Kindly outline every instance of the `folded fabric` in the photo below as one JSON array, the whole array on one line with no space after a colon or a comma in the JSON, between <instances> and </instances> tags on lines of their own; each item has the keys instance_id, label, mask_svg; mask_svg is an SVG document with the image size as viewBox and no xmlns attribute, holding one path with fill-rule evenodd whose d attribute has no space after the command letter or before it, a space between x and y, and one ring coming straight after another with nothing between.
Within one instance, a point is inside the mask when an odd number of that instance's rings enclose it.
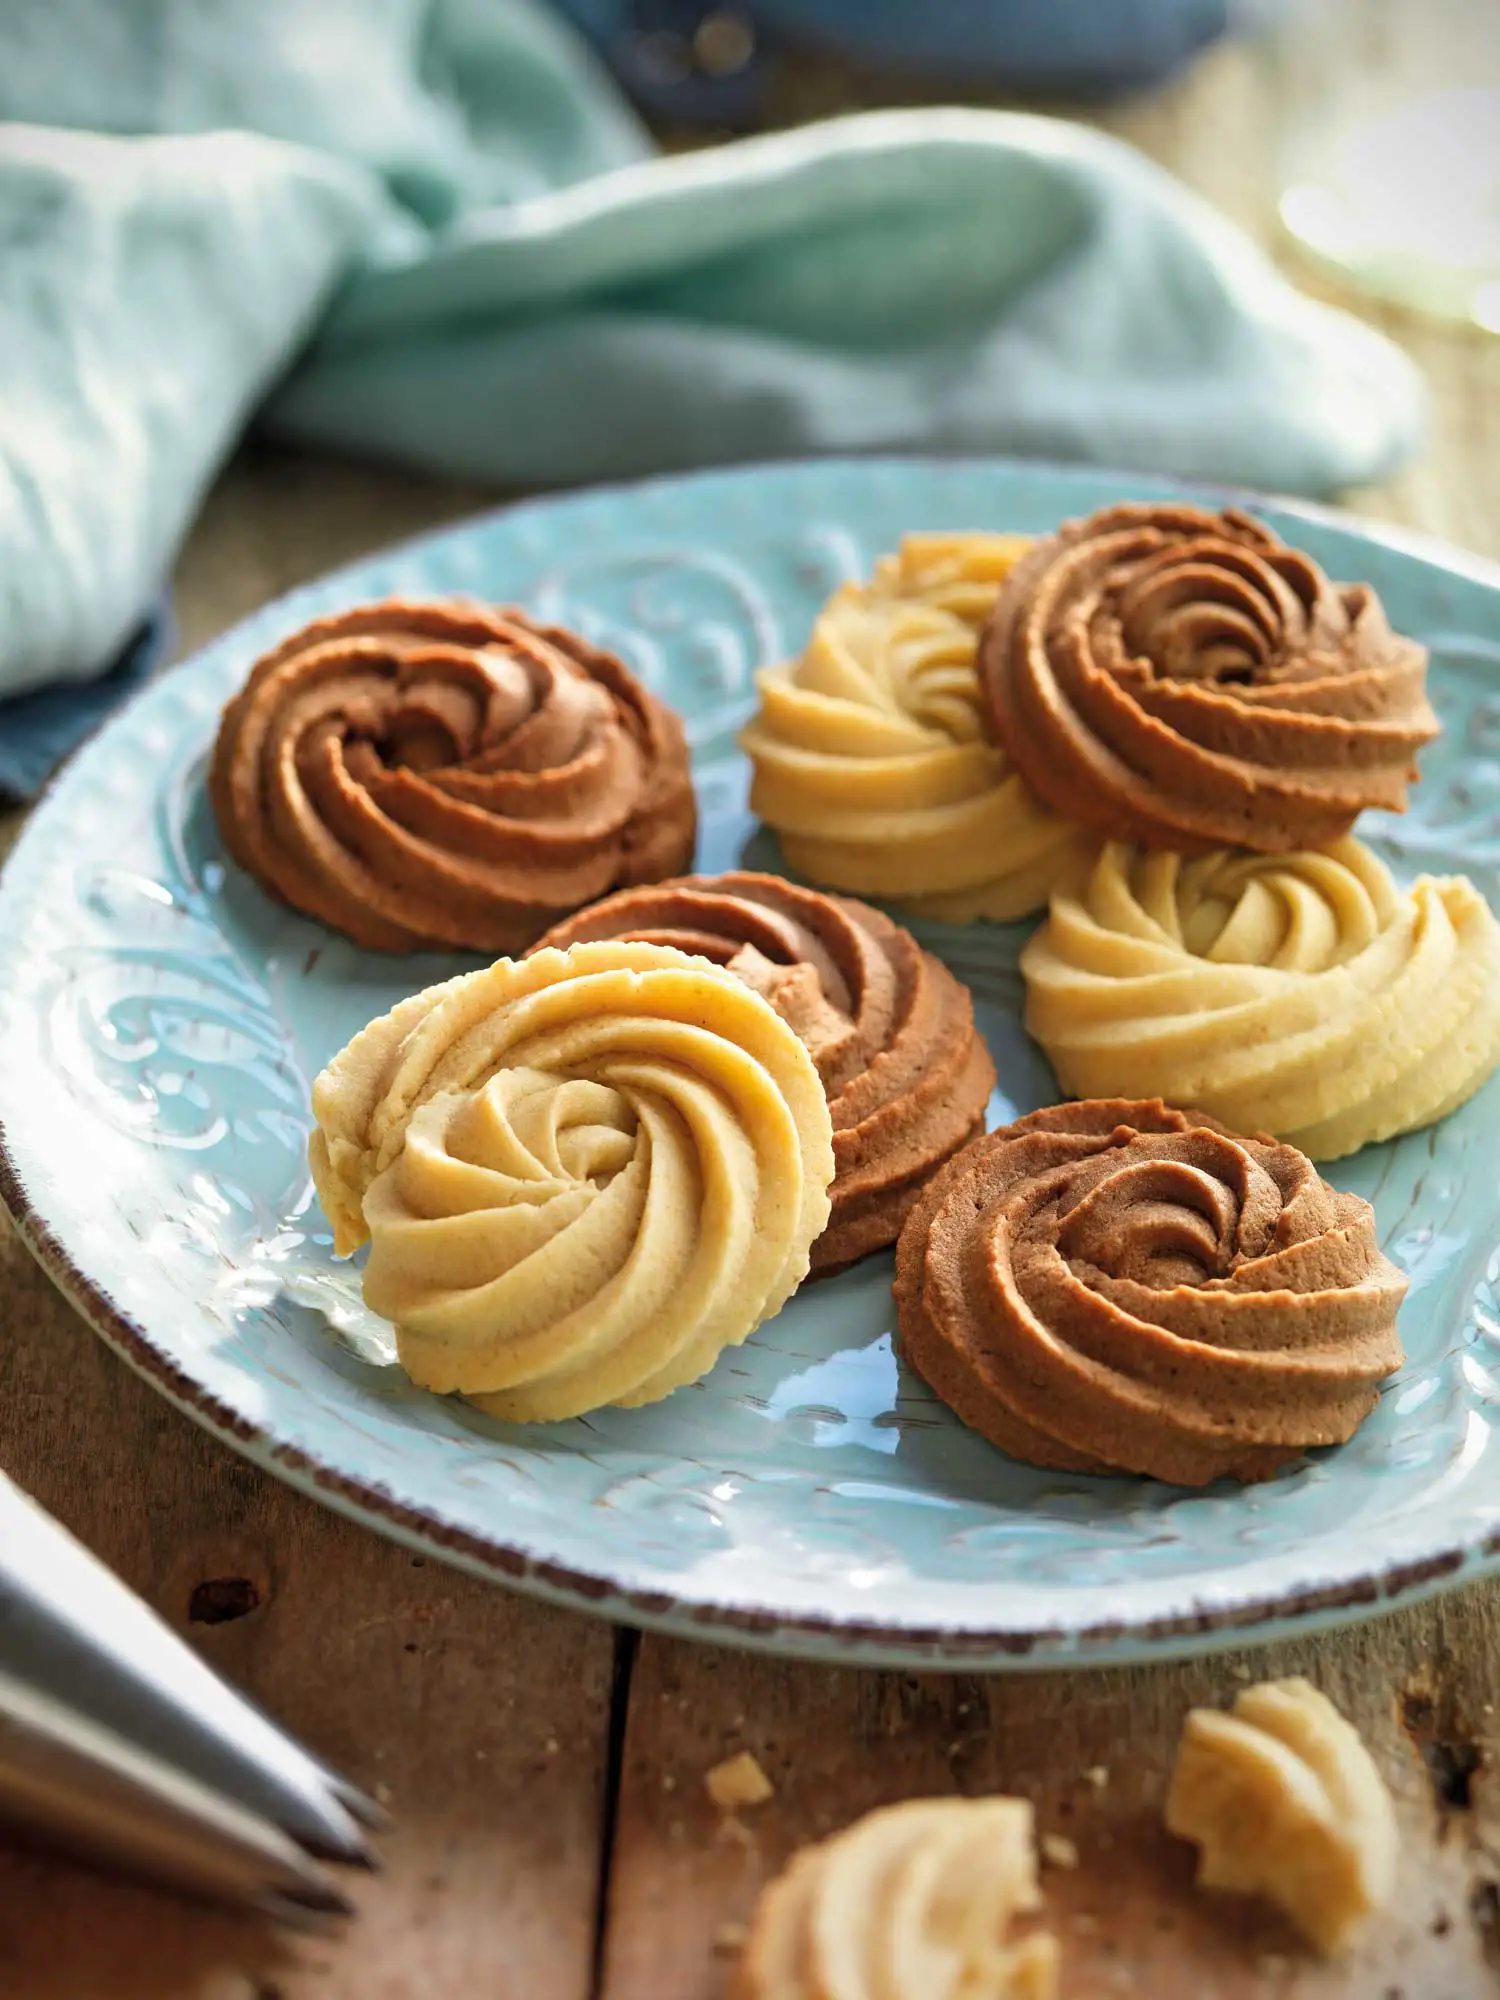
<instances>
[{"instance_id":1,"label":"folded fabric","mask_svg":"<svg viewBox=\"0 0 1500 2000\"><path fill-rule=\"evenodd\" d=\"M0 116L35 122L0 130L0 679L0 692L97 671L141 619L206 484L256 405L279 435L516 485L551 484L752 456L902 447L1052 454L1316 493L1380 475L1412 448L1421 427L1421 389L1408 363L1373 331L1295 294L1247 240L1165 174L1123 145L1062 121L958 109L881 113L658 160L584 44L525 0L227 0L196 10L167 0L0 0ZM338 285L338 297L297 369L272 388Z\"/></svg>"},{"instance_id":2,"label":"folded fabric","mask_svg":"<svg viewBox=\"0 0 1500 2000\"><path fill-rule=\"evenodd\" d=\"M95 676L140 624L209 480L274 377L284 368L378 213L379 192L345 162L268 138L230 132L205 137L130 139L9 125L0 132L0 694Z\"/></svg>"},{"instance_id":3,"label":"folded fabric","mask_svg":"<svg viewBox=\"0 0 1500 2000\"><path fill-rule=\"evenodd\" d=\"M1085 128L1034 116L951 109L869 114L633 166L548 197L466 216L408 261L365 268L350 280L305 362L270 407L268 421L283 434L529 486L750 457L883 448L1018 451L1317 493L1378 475L1413 445L1421 401L1411 366L1373 330L1295 294L1261 253L1206 205L1130 148Z\"/></svg>"}]
</instances>

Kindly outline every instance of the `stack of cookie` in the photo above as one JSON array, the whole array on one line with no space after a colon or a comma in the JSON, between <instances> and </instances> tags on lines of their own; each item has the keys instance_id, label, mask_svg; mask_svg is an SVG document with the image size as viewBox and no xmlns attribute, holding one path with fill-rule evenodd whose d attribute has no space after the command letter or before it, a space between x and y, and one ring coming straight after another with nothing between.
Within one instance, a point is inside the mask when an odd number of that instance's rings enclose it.
<instances>
[{"instance_id":1,"label":"stack of cookie","mask_svg":"<svg viewBox=\"0 0 1500 2000\"><path fill-rule=\"evenodd\" d=\"M357 1035L315 1083L312 1171L341 1254L371 1243L363 1284L368 1304L395 1323L402 1365L424 1387L460 1391L494 1414L520 1421L574 1416L602 1404L652 1402L700 1375L782 1305L801 1280L891 1246L931 1175L981 1131L995 1074L966 989L903 929L869 906L747 872L620 890L555 927L528 953L416 995Z\"/></svg>"},{"instance_id":2,"label":"stack of cookie","mask_svg":"<svg viewBox=\"0 0 1500 2000\"><path fill-rule=\"evenodd\" d=\"M904 929L865 903L810 891L769 875L738 872L619 892L556 927L542 942L566 947L585 939L626 939L672 946L711 959L761 994L793 1028L812 1056L827 1094L835 1168L830 1221L812 1251L811 1269L825 1274L894 1243L909 1209L936 1168L982 1131L996 1071L977 1031L969 991Z\"/></svg>"},{"instance_id":3,"label":"stack of cookie","mask_svg":"<svg viewBox=\"0 0 1500 2000\"><path fill-rule=\"evenodd\" d=\"M995 1075L965 987L903 928L869 906L756 874L680 878L694 841L695 811L681 722L612 655L510 608L384 602L306 627L258 663L222 718L208 787L229 852L270 891L364 945L394 951L444 944L514 954L413 996L355 1036L314 1085L313 1176L340 1255L369 1245L364 1297L395 1325L400 1358L415 1381L515 1421L543 1421L656 1400L697 1377L783 1304L803 1278L890 1247L930 1175L982 1130Z\"/></svg>"},{"instance_id":4,"label":"stack of cookie","mask_svg":"<svg viewBox=\"0 0 1500 2000\"><path fill-rule=\"evenodd\" d=\"M1468 880L1421 878L1407 891L1350 831L1364 809L1402 810L1420 750L1439 730L1425 695L1425 649L1394 633L1369 585L1338 585L1248 514L1174 506L1117 506L1032 545L992 535L910 537L864 589L849 585L828 604L802 657L760 675L761 711L741 739L756 768L751 803L777 831L791 863L827 887L862 889L877 881L916 913L959 919L1050 913L1021 955L1028 1021L1066 1090L1081 1096L1151 1098L1198 1106L1242 1130L1267 1130L1323 1160L1431 1123L1467 1100L1500 1060L1500 926Z\"/></svg>"},{"instance_id":5,"label":"stack of cookie","mask_svg":"<svg viewBox=\"0 0 1500 2000\"><path fill-rule=\"evenodd\" d=\"M414 995L355 1037L316 1081L311 1165L340 1253L371 1244L363 1283L414 1380L514 1420L548 1420L669 1395L780 1308L802 1281L898 1244L895 1289L905 1355L960 1415L1015 1457L1085 1472L1124 1468L1183 1483L1264 1477L1307 1446L1349 1437L1401 1356L1394 1320L1406 1283L1378 1251L1368 1204L1330 1188L1310 1164L1445 1115L1500 1059L1500 926L1468 882L1421 880L1405 891L1349 830L1363 808L1402 806L1418 749L1434 734L1421 648L1393 634L1368 588L1337 586L1247 515L1125 506L1034 543L1002 535L917 535L826 605L800 658L761 671L759 712L744 734L756 807L811 888L763 873L687 876L696 815L681 722L611 654L512 609L388 602L307 627L259 663L223 717L209 787L229 852L281 898L371 948L460 947L509 956ZM966 988L908 929L857 897L874 893L948 922L1049 914L1021 955L1029 1025L1078 1101L984 1135L995 1071Z\"/></svg>"},{"instance_id":6,"label":"stack of cookie","mask_svg":"<svg viewBox=\"0 0 1500 2000\"><path fill-rule=\"evenodd\" d=\"M932 1180L901 1236L896 1289L905 1355L962 1416L1014 1456L1079 1471L1123 1467L1186 1483L1263 1476L1308 1445L1347 1439L1402 1356L1393 1325L1405 1282L1377 1251L1368 1204L1334 1193L1309 1166L1440 1119L1470 1097L1500 1061L1500 925L1467 880L1422 878L1405 891L1350 831L1363 809L1402 810L1421 746L1435 735L1422 648L1393 632L1368 585L1339 586L1249 515L1179 506L1120 506L1028 546L988 534L910 537L866 587L847 586L828 604L802 657L760 675L761 711L741 739L756 769L751 802L778 831L789 860L831 887L864 886L896 843L885 881L914 912L956 919L1049 912L1021 954L1028 1022L1065 1088L1084 1099L982 1138Z\"/></svg>"}]
</instances>

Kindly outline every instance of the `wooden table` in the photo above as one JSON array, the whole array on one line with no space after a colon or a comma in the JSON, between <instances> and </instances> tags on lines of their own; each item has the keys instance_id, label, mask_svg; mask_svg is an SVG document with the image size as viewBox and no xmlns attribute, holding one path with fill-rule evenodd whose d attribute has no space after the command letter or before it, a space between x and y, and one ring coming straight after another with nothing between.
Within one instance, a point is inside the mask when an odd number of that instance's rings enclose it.
<instances>
[{"instance_id":1,"label":"wooden table","mask_svg":"<svg viewBox=\"0 0 1500 2000\"><path fill-rule=\"evenodd\" d=\"M359 1917L329 1940L296 1940L38 1858L0 1852L0 1997L24 2000L709 2000L758 1886L792 1848L878 1802L923 1792L1013 1790L1035 1799L1040 1825L1077 1843L1079 1867L1047 1872L1071 2000L1138 1992L1162 2000L1235 2000L1242 1995L1346 1996L1346 2000L1465 2000L1500 1987L1500 1584L1472 1589L1344 1633L1175 1667L986 1679L823 1670L642 1636L546 1608L399 1550L267 1478L173 1411L102 1346L5 1233L0 1461L189 1636L205 1657L393 1809L384 1874L352 1884ZM1396 1793L1405 1843L1400 1898L1346 1968L1316 1966L1269 1914L1196 1896L1189 1851L1160 1830L1163 1783L1185 1709L1223 1700L1248 1677L1306 1672L1359 1724ZM176 576L185 649L307 575L494 496L253 448L231 467L210 499ZM1396 329L1428 368L1436 394L1436 436L1423 462L1363 505L1500 555L1500 344L1411 326ZM1180 86L1109 119L1256 229L1266 227L1264 166L1274 110L1253 57L1226 49ZM738 1747L751 1748L777 1786L769 1804L726 1818L705 1797L704 1771ZM788 116L849 101L846 83L812 65L787 85Z\"/></svg>"}]
</instances>

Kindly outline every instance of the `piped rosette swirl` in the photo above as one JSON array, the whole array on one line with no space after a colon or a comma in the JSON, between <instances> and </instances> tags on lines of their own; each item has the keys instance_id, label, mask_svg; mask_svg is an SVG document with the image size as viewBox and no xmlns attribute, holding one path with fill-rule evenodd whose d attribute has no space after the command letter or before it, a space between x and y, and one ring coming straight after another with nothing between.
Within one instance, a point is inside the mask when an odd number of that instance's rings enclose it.
<instances>
[{"instance_id":1,"label":"piped rosette swirl","mask_svg":"<svg viewBox=\"0 0 1500 2000\"><path fill-rule=\"evenodd\" d=\"M439 945L495 953L524 949L553 919L614 887L680 871L692 857L696 811L681 724L615 657L561 628L536 625L522 613L470 603L389 601L324 618L295 633L258 662L223 714L209 779L210 796L226 846L242 867L284 901L368 947L394 952Z\"/></svg>"},{"instance_id":2,"label":"piped rosette swirl","mask_svg":"<svg viewBox=\"0 0 1500 2000\"><path fill-rule=\"evenodd\" d=\"M1188 1713L1164 1812L1167 1829L1199 1846L1198 1885L1240 1895L1261 1895L1279 1906L1319 1952L1332 1957L1347 1949L1361 1926L1392 1897L1401 1875L1401 1834L1392 1797L1360 1734L1321 1692L1300 1677L1250 1685L1237 1695L1231 1713L1208 1707Z\"/></svg>"},{"instance_id":3,"label":"piped rosette swirl","mask_svg":"<svg viewBox=\"0 0 1500 2000\"><path fill-rule=\"evenodd\" d=\"M1219 1478L1262 1479L1309 1447L1346 1441L1374 1405L1380 1384L1403 1360L1395 1322L1407 1281L1379 1251L1370 1204L1329 1187L1295 1148L1234 1134L1202 1115L1145 1102L1082 1102L1040 1111L972 1143L934 1178L909 1215L898 1246L896 1294L903 1354L959 1416L1012 1456L1043 1466L1090 1473L1117 1468L1192 1487Z\"/></svg>"},{"instance_id":4,"label":"piped rosette swirl","mask_svg":"<svg viewBox=\"0 0 1500 2000\"><path fill-rule=\"evenodd\" d=\"M1110 842L1081 881L1054 894L1049 918L1021 953L1029 1031L1043 1044L1063 1089L1082 1097L1110 1096L1126 1088L1200 1106L1235 1127L1270 1131L1318 1160L1343 1156L1367 1144L1433 1123L1470 1098L1500 1062L1500 924L1467 879L1422 877L1405 892L1371 851L1348 837L1323 849L1276 856L1219 851L1191 859Z\"/></svg>"},{"instance_id":5,"label":"piped rosette swirl","mask_svg":"<svg viewBox=\"0 0 1500 2000\"><path fill-rule=\"evenodd\" d=\"M979 652L994 732L1019 773L1055 811L1114 838L1194 852L1226 844L1282 852L1321 844L1345 834L1365 807L1404 808L1418 750L1438 732L1425 692L1426 649L1394 633L1371 586L1333 584L1314 562L1238 509L1215 514L1188 505L1120 505L1067 526L1029 551L1005 580Z\"/></svg>"},{"instance_id":6,"label":"piped rosette swirl","mask_svg":"<svg viewBox=\"0 0 1500 2000\"><path fill-rule=\"evenodd\" d=\"M714 960L764 996L798 1033L815 1061L829 1099L835 1170L830 1223L812 1252L813 1269L829 1271L894 1242L912 1200L936 1167L982 1128L995 1069L975 1026L969 991L904 929L864 903L807 890L765 874L736 872L683 879L616 893L555 927L542 942L565 947L584 940L626 938L670 946Z\"/></svg>"},{"instance_id":7,"label":"piped rosette swirl","mask_svg":"<svg viewBox=\"0 0 1500 2000\"><path fill-rule=\"evenodd\" d=\"M1057 2000L1059 1956L1056 1938L1029 1921L1041 1907L1031 1804L1016 1797L907 1799L872 1811L832 1836L800 1851L760 1895L732 1989L733 2000Z\"/></svg>"},{"instance_id":8,"label":"piped rosette swirl","mask_svg":"<svg viewBox=\"0 0 1500 2000\"><path fill-rule=\"evenodd\" d=\"M827 1218L833 1168L829 1117L819 1077L801 1042L765 999L716 966L655 945L599 942L498 963L413 996L360 1032L315 1082L312 1175L342 1255L369 1241L365 1302L394 1323L401 1362L416 1383L441 1392L459 1391L499 1417L521 1421L567 1418L607 1403L646 1404L697 1378L792 1295Z\"/></svg>"},{"instance_id":9,"label":"piped rosette swirl","mask_svg":"<svg viewBox=\"0 0 1500 2000\"><path fill-rule=\"evenodd\" d=\"M953 921L1018 918L1042 906L1058 872L1082 847L1076 829L1041 806L988 732L976 666L977 639L1004 579L1028 543L1023 536L978 534L909 534L897 554L881 558L870 584L846 584L827 602L800 657L758 672L759 711L739 739L754 768L750 807L777 832L788 864L821 886L894 900L925 914Z\"/></svg>"}]
</instances>

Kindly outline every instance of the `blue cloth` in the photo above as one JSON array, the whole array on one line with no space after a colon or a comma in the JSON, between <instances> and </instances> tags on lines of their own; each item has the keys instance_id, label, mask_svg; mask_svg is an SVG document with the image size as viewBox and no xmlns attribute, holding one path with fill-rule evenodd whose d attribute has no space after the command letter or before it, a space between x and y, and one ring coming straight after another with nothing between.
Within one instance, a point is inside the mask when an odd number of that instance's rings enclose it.
<instances>
[{"instance_id":1,"label":"blue cloth","mask_svg":"<svg viewBox=\"0 0 1500 2000\"><path fill-rule=\"evenodd\" d=\"M773 57L783 48L809 45L940 81L957 78L1025 89L1107 96L1164 81L1230 27L1232 0L920 0L737 0L732 11L749 27L742 59L725 67L696 58L698 29L720 11L719 0L552 0L594 42L625 89L650 115L690 124L749 124L759 115L774 74Z\"/></svg>"},{"instance_id":2,"label":"blue cloth","mask_svg":"<svg viewBox=\"0 0 1500 2000\"><path fill-rule=\"evenodd\" d=\"M1138 87L1163 79L1227 29L1229 0L922 0L915 6L908 0L751 0L750 12L790 38L811 40L894 66L1053 90L1110 91Z\"/></svg>"},{"instance_id":3,"label":"blue cloth","mask_svg":"<svg viewBox=\"0 0 1500 2000\"><path fill-rule=\"evenodd\" d=\"M0 157L0 694L96 676L140 624L209 480L253 415L282 436L516 486L549 485L713 461L863 448L1011 451L1175 471L1314 494L1380 476L1414 448L1422 423L1421 388L1409 364L1374 331L1294 293L1264 257L1213 211L1128 147L1064 121L957 109L882 113L660 159L588 47L531 0L47 0L0 0Z\"/></svg>"},{"instance_id":4,"label":"blue cloth","mask_svg":"<svg viewBox=\"0 0 1500 2000\"><path fill-rule=\"evenodd\" d=\"M58 764L122 701L145 682L171 649L171 630L168 608L163 600L105 673L85 683L64 682L0 700L0 803L24 803L37 796Z\"/></svg>"}]
</instances>

